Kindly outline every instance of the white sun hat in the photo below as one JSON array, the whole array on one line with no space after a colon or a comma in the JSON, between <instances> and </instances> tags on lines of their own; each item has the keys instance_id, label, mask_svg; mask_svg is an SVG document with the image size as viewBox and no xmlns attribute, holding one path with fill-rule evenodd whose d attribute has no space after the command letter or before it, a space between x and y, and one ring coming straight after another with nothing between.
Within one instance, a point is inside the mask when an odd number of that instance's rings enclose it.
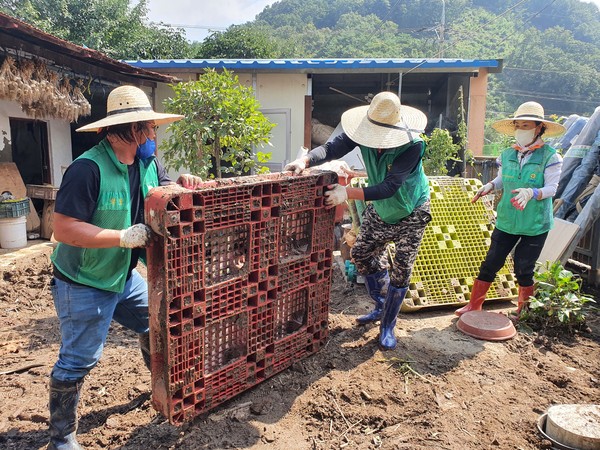
<instances>
[{"instance_id":1,"label":"white sun hat","mask_svg":"<svg viewBox=\"0 0 600 450\"><path fill-rule=\"evenodd\" d=\"M532 121L541 122L545 125L544 137L553 137L563 134L566 130L564 126L556 122L545 119L544 108L537 102L530 101L524 103L519 106L511 118L502 119L493 123L492 127L500 133L511 136L514 136L515 130L515 121Z\"/></svg>"},{"instance_id":2,"label":"white sun hat","mask_svg":"<svg viewBox=\"0 0 600 450\"><path fill-rule=\"evenodd\" d=\"M109 93L107 100L107 117L79 128L75 131L81 132L88 131L98 131L103 128L120 124L148 121L154 121L156 125L172 123L185 117L181 115L175 114L158 113L154 111L146 94L140 89L134 86L124 85L116 88Z\"/></svg>"},{"instance_id":3,"label":"white sun hat","mask_svg":"<svg viewBox=\"0 0 600 450\"><path fill-rule=\"evenodd\" d=\"M402 105L398 96L391 92L381 92L373 97L370 105L353 108L343 113L341 119L341 124L344 131L354 142L367 147L381 149L393 148L401 146L413 140L423 133L427 123L427 118L425 114L416 108Z\"/></svg>"}]
</instances>

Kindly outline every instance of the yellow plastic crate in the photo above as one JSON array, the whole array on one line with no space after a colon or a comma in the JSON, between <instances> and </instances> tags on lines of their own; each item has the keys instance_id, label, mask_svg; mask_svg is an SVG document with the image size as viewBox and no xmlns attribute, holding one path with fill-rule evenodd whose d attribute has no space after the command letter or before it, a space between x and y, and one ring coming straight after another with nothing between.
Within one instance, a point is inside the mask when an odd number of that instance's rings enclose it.
<instances>
[{"instance_id":1,"label":"yellow plastic crate","mask_svg":"<svg viewBox=\"0 0 600 450\"><path fill-rule=\"evenodd\" d=\"M483 198L472 205L471 200L482 184L479 180L450 177L429 177L432 219L427 228L413 270L408 291L401 311L416 311L424 308L443 305L459 306L468 302L473 283L490 245L495 221L495 212L493 208L493 199ZM488 292L487 300L511 300L517 296L518 290L513 273L514 268L512 259L509 255L505 265L498 273ZM351 185L357 187L367 185L369 180L354 178ZM388 259L393 265L394 247L392 243L388 247ZM363 211L366 202L356 201L356 210Z\"/></svg>"}]
</instances>

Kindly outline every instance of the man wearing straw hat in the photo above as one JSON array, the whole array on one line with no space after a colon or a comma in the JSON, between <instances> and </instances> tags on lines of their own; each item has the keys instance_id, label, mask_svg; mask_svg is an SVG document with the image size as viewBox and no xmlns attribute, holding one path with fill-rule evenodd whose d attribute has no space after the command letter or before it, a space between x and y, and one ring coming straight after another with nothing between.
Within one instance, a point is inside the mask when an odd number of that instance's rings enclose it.
<instances>
[{"instance_id":1,"label":"man wearing straw hat","mask_svg":"<svg viewBox=\"0 0 600 450\"><path fill-rule=\"evenodd\" d=\"M51 258L55 270L51 288L60 325L61 343L58 359L52 370L50 381L50 442L47 449L68 450L81 449L76 439L78 399L84 377L97 363L101 355L112 320L137 333L145 364L149 366L148 284L135 269L151 237L151 231L144 223L144 198L150 188L173 183L154 155L157 126L180 120L184 116L154 112L145 93L135 86L120 86L111 91L107 100L107 117L76 130L100 133L102 139L99 144L84 153L71 164L65 173L56 199L54 218L54 236L58 244ZM187 188L193 188L202 180L190 175L182 175L177 182Z\"/></svg>"},{"instance_id":2,"label":"man wearing straw hat","mask_svg":"<svg viewBox=\"0 0 600 450\"><path fill-rule=\"evenodd\" d=\"M541 253L549 231L553 225L553 215L552 198L556 193L562 168L562 158L552 147L545 143L542 137L553 137L561 134L566 130L561 124L545 119L543 107L538 103L530 101L520 105L512 118L508 118L497 121L492 126L500 133L514 137L516 142L511 148L505 149L497 159L499 168L497 177L479 189L471 202L476 202L480 196L500 190L503 194L497 206L497 220L491 239L491 244L472 289L469 303L455 312L459 316L467 312L481 310L487 292L497 273L505 263L508 254L514 249L514 270L519 287L517 308L515 318L517 318L534 293L534 276L535 265Z\"/></svg>"},{"instance_id":3,"label":"man wearing straw hat","mask_svg":"<svg viewBox=\"0 0 600 450\"><path fill-rule=\"evenodd\" d=\"M365 276L368 293L375 303L375 310L357 319L359 324L366 324L380 320L379 346L384 350L394 349L397 343L394 330L398 313L408 288L411 272L427 225L431 220L428 181L423 171L422 159L426 146L421 137L428 119L421 111L401 104L399 97L392 92L381 92L374 97L369 105L357 107L344 112L341 119L343 133L330 142L311 151L305 156L290 163L284 168L299 175L305 168L343 157L358 145L364 160L370 186L363 188L345 187L337 184L329 186L330 190L325 193L327 207L331 208L349 199L371 201L364 213L358 237L351 252L358 273ZM384 262L385 249L389 242L394 242L396 251L392 268L388 271ZM381 293L387 287L387 295Z\"/></svg>"}]
</instances>

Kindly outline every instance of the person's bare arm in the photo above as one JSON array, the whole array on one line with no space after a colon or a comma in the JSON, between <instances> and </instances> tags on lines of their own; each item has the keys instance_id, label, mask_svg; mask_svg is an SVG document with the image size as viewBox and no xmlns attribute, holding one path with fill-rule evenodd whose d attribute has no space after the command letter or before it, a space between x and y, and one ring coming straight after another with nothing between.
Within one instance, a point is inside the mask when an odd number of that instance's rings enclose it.
<instances>
[{"instance_id":1,"label":"person's bare arm","mask_svg":"<svg viewBox=\"0 0 600 450\"><path fill-rule=\"evenodd\" d=\"M350 187L346 187L346 191L348 196L348 199L360 200L364 201L365 200L364 191L362 188Z\"/></svg>"},{"instance_id":2,"label":"person's bare arm","mask_svg":"<svg viewBox=\"0 0 600 450\"><path fill-rule=\"evenodd\" d=\"M53 234L56 241L76 247L89 248L108 248L120 246L120 230L104 229L83 221L55 212L53 220Z\"/></svg>"}]
</instances>

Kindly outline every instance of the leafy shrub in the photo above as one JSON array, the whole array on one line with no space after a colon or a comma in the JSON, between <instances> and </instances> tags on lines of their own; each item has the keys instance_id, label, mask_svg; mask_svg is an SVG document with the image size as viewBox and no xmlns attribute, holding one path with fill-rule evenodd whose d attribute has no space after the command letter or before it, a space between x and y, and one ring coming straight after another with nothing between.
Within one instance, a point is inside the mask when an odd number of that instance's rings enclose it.
<instances>
[{"instance_id":1,"label":"leafy shrub","mask_svg":"<svg viewBox=\"0 0 600 450\"><path fill-rule=\"evenodd\" d=\"M450 133L445 129L435 128L429 137L425 136L425 140L427 145L423 161L423 167L426 174L432 176L447 175L448 171L447 167L448 161L461 161L457 157L457 153L459 149L458 145L453 143Z\"/></svg>"},{"instance_id":2,"label":"leafy shrub","mask_svg":"<svg viewBox=\"0 0 600 450\"><path fill-rule=\"evenodd\" d=\"M576 330L584 329L587 312L592 308L591 303L595 303L594 299L581 293L581 279L565 268L558 262L546 262L543 266L539 266L534 277L536 284L535 295L531 297L528 307L523 310L519 318L519 324L524 325L543 332L566 332L571 333Z\"/></svg>"},{"instance_id":3,"label":"leafy shrub","mask_svg":"<svg viewBox=\"0 0 600 450\"><path fill-rule=\"evenodd\" d=\"M208 68L198 80L179 83L172 86L174 95L164 101L166 112L184 115L183 119L168 126L169 135L167 139L161 142L165 167L179 171L183 167L191 173L206 178L213 173L217 178L221 178L223 173L238 175L247 175L253 170L258 173L263 173L269 169L262 165L270 159L271 153L257 151L259 146L270 145L271 130L276 125L260 112L260 105L254 95L252 88L241 84L237 76L226 70L219 72Z\"/></svg>"}]
</instances>

